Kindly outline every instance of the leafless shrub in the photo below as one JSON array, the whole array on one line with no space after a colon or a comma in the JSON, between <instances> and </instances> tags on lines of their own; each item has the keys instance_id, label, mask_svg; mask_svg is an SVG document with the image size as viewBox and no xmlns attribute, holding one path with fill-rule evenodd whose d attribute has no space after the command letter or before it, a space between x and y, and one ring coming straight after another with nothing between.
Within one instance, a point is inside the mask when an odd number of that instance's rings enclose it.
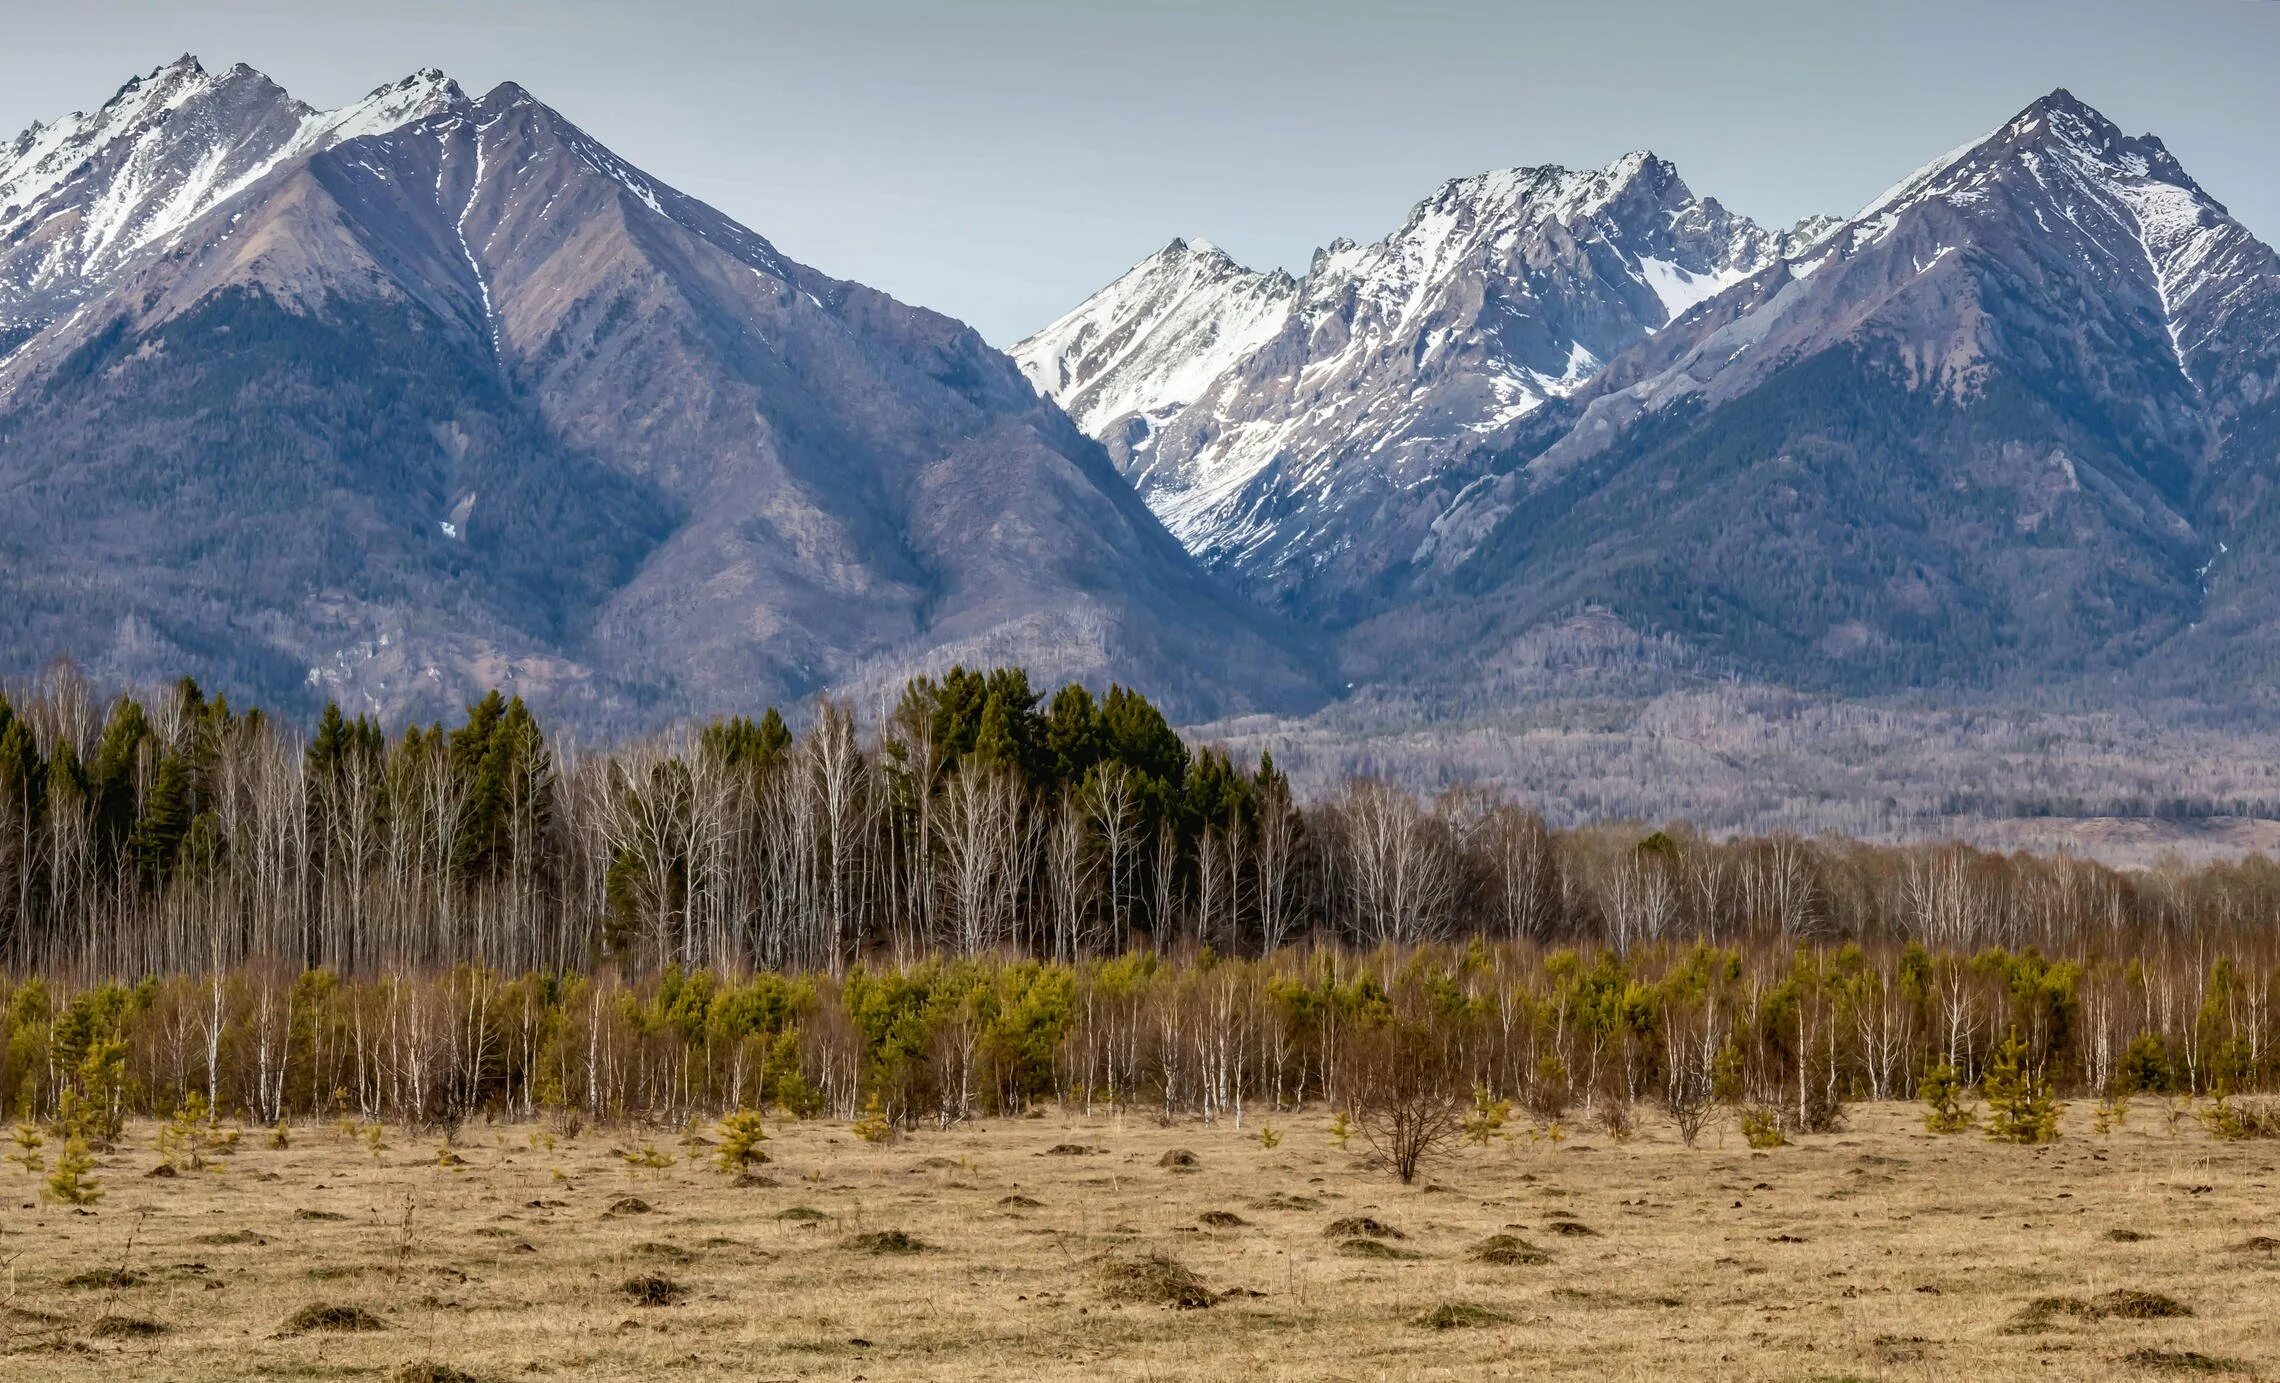
<instances>
[{"instance_id":1,"label":"leafless shrub","mask_svg":"<svg viewBox=\"0 0 2280 1383\"><path fill-rule=\"evenodd\" d=\"M1469 1107L1469 1089L1448 1042L1419 1021L1397 1018L1350 1033L1343 1049L1340 1079L1353 1124L1375 1157L1404 1184L1414 1183L1422 1165L1452 1149L1462 1137L1464 1115Z\"/></svg>"}]
</instances>

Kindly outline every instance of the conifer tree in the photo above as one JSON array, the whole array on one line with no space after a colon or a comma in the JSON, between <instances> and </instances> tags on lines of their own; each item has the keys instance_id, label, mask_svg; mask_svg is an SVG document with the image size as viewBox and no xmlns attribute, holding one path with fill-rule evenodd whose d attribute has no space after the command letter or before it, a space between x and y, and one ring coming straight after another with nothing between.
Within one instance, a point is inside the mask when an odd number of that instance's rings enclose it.
<instances>
[{"instance_id":1,"label":"conifer tree","mask_svg":"<svg viewBox=\"0 0 2280 1383\"><path fill-rule=\"evenodd\" d=\"M8 1155L9 1159L19 1164L26 1173L38 1173L44 1167L44 1155L40 1150L45 1140L37 1127L29 1123L18 1123L14 1130L13 1138L18 1150Z\"/></svg>"},{"instance_id":2,"label":"conifer tree","mask_svg":"<svg viewBox=\"0 0 2280 1383\"><path fill-rule=\"evenodd\" d=\"M2015 1029L1996 1049L1982 1087L1988 1104L1987 1135L1992 1140L2032 1145L2056 1141L2058 1134L2059 1107L2046 1079L2030 1067L2026 1045Z\"/></svg>"},{"instance_id":3,"label":"conifer tree","mask_svg":"<svg viewBox=\"0 0 2280 1383\"><path fill-rule=\"evenodd\" d=\"M88 1206L99 1200L104 1193L100 1183L88 1175L96 1165L84 1140L75 1134L67 1140L54 1172L46 1182L47 1192L57 1200L73 1206Z\"/></svg>"},{"instance_id":4,"label":"conifer tree","mask_svg":"<svg viewBox=\"0 0 2280 1383\"><path fill-rule=\"evenodd\" d=\"M1014 741L1010 714L1002 697L993 692L986 700L979 723L971 757L979 764L1018 768L1018 747Z\"/></svg>"},{"instance_id":5,"label":"conifer tree","mask_svg":"<svg viewBox=\"0 0 2280 1383\"><path fill-rule=\"evenodd\" d=\"M750 1109L740 1108L723 1118L719 1127L721 1139L715 1158L716 1165L724 1172L734 1176L744 1175L754 1167L766 1163L769 1156L758 1146L767 1139L760 1114Z\"/></svg>"},{"instance_id":6,"label":"conifer tree","mask_svg":"<svg viewBox=\"0 0 2280 1383\"><path fill-rule=\"evenodd\" d=\"M1959 1073L1952 1063L1943 1060L1926 1072L1920 1084L1920 1096L1928 1108L1924 1120L1927 1131L1944 1134L1960 1132L1977 1122L1975 1112L1962 1107L1961 1102L1964 1086Z\"/></svg>"}]
</instances>

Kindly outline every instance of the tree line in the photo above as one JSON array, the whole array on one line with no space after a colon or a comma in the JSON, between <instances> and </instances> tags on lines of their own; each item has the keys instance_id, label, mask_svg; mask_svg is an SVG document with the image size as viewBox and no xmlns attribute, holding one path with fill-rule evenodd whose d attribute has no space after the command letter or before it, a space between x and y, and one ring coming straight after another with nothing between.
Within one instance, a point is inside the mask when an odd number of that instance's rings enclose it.
<instances>
[{"instance_id":1,"label":"tree line","mask_svg":"<svg viewBox=\"0 0 2280 1383\"><path fill-rule=\"evenodd\" d=\"M1799 1118L1847 1097L1905 1095L1934 1058L1968 1074L2011 1026L2067 1090L2103 1090L2125 1072L2148 1089L2262 1088L2272 1081L2280 870L2264 860L2129 873L2081 860L1787 836L1709 840L1681 826L1553 829L1524 805L1468 788L1428 798L1366 779L1299 801L1268 753L1249 763L1185 741L1146 698L1125 688L1036 690L1018 668L917 677L873 724L823 702L796 732L774 709L599 752L548 735L519 700L488 695L459 724L385 728L330 707L310 734L182 683L159 695L101 697L63 666L0 698L0 956L9 979L0 1098L37 1107L75 1097L161 1103L200 1088L212 1105L272 1117L343 1109L419 1118L554 1106L656 1115L754 1099L845 1113L876 1097L900 1118L1013 1108L1043 1098L1216 1112L1312 1098L1336 1086L1345 1033L1461 1055L1463 1079L1519 1099L1624 1104L1712 1081L1789 1095Z\"/></svg>"},{"instance_id":2,"label":"tree line","mask_svg":"<svg viewBox=\"0 0 2280 1383\"><path fill-rule=\"evenodd\" d=\"M875 725L827 701L797 734L774 709L596 753L548 735L520 700L488 695L458 724L385 729L331 706L310 735L184 682L160 696L102 698L62 667L0 699L0 961L13 971L119 978L223 970L261 959L355 975L475 964L504 972L761 968L839 973L864 961L1014 953L1059 961L1206 946L1223 955L1267 955L1296 944L1415 945L1467 937L1631 948L1652 942L1915 940L1935 949L2036 948L2067 956L2256 943L2280 912L2280 871L2262 857L2190 870L2124 872L2079 859L1997 855L1958 845L1890 847L1826 837L1704 838L1682 826L1553 829L1525 805L1473 788L1428 797L1360 778L1301 802L1267 752L1250 764L1184 741L1146 697L1117 686L1098 697L1075 683L1042 697L1018 668L914 678Z\"/></svg>"},{"instance_id":3,"label":"tree line","mask_svg":"<svg viewBox=\"0 0 2280 1383\"><path fill-rule=\"evenodd\" d=\"M1069 963L1007 956L868 962L829 972L506 973L475 966L358 977L264 961L221 972L80 984L38 975L0 982L0 1103L23 1119L55 1119L99 1142L133 1112L168 1114L189 1104L264 1124L345 1118L452 1127L472 1118L588 1117L679 1124L737 1109L884 1120L889 1128L1059 1108L1235 1122L1309 1105L1352 1110L1426 1096L1523 1109L1542 1125L1587 1119L1627 1131L1634 1109L1657 1105L1694 1126L1721 1104L1806 1131L1833 1127L1848 1102L1967 1091L2006 1067L2061 1095L2223 1098L2280 1088L2276 957L2178 946L2144 957L2073 960L1997 948L1970 953L1903 943L1654 942L1628 951L1478 939L1417 947L1295 947L1258 958L1138 951Z\"/></svg>"}]
</instances>

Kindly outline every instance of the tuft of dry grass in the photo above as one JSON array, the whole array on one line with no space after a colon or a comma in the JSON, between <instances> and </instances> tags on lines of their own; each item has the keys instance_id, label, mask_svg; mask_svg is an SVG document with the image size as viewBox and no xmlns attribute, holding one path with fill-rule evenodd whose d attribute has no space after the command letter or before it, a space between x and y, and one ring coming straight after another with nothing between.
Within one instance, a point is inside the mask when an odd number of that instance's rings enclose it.
<instances>
[{"instance_id":1,"label":"tuft of dry grass","mask_svg":"<svg viewBox=\"0 0 2280 1383\"><path fill-rule=\"evenodd\" d=\"M654 1273L631 1276L620 1283L619 1292L637 1305L651 1307L670 1306L680 1301L685 1294L685 1288L672 1279Z\"/></svg>"},{"instance_id":2,"label":"tuft of dry grass","mask_svg":"<svg viewBox=\"0 0 2280 1383\"><path fill-rule=\"evenodd\" d=\"M60 1285L68 1289L122 1290L140 1285L145 1280L142 1274L119 1267L104 1267L75 1273L62 1279Z\"/></svg>"},{"instance_id":3,"label":"tuft of dry grass","mask_svg":"<svg viewBox=\"0 0 2280 1383\"><path fill-rule=\"evenodd\" d=\"M162 1323L145 1318L106 1314L98 1318L89 1329L89 1335L99 1339L124 1340L146 1340L165 1334L168 1328Z\"/></svg>"}]
</instances>

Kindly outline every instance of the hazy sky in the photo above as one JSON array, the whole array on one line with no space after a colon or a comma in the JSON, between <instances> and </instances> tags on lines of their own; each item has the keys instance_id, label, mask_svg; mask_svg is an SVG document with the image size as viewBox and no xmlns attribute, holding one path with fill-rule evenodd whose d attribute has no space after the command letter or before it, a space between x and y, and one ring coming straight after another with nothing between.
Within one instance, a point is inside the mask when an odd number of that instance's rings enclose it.
<instances>
[{"instance_id":1,"label":"hazy sky","mask_svg":"<svg viewBox=\"0 0 2280 1383\"><path fill-rule=\"evenodd\" d=\"M0 141L30 122L101 104L126 78L192 50L213 68L245 60L314 105L336 105L421 66L442 66L473 92L512 78L647 170L743 220L801 260L966 318L1002 344L1040 326L1175 235L1208 236L1251 265L1300 267L1329 238L1376 239L1442 179L1513 163L1597 165L1640 146L1673 158L1695 191L1770 223L1818 211L1850 212L1915 166L1993 126L2049 88L2064 84L2128 129L2158 132L2204 186L2267 239L2280 235L2280 4L2272 0L1803 0L1364 4L1238 0L1188 3L854 0L812 4L470 0L458 4L156 0L0 0Z\"/></svg>"}]
</instances>

